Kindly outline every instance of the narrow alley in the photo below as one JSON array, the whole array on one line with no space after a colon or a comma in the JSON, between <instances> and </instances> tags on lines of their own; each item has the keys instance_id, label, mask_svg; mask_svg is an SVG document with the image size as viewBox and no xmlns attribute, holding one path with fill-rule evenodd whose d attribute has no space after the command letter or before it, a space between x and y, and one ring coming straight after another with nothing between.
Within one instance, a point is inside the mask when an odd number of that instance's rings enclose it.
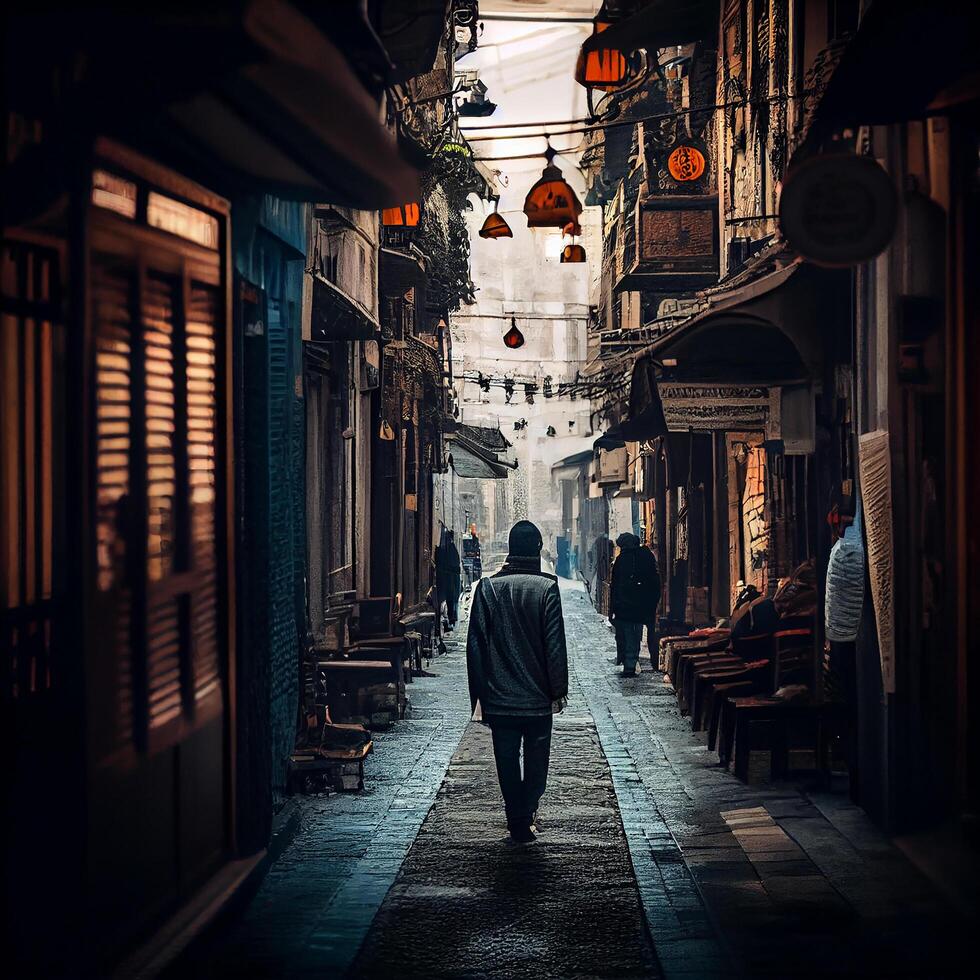
<instances>
[{"instance_id":1,"label":"narrow alley","mask_svg":"<svg viewBox=\"0 0 980 980\"><path fill-rule=\"evenodd\" d=\"M411 717L376 737L378 760L368 792L304 803L300 829L238 921L175 971L174 976L387 978L394 963L403 977L498 978L678 977L689 978L870 976L941 977L957 975L961 944L943 899L857 807L799 783L748 787L716 764L680 712L663 676L646 663L633 681L615 672L613 634L579 583L561 582L573 682L568 708L556 719L551 772L541 811L538 841L526 848L508 841L487 728L467 720L463 621L429 676L415 684Z\"/></svg>"},{"instance_id":2,"label":"narrow alley","mask_svg":"<svg viewBox=\"0 0 980 980\"><path fill-rule=\"evenodd\" d=\"M874 977L943 980L976 973L980 858L980 4L957 0L329 0L8 0L2 13L5 152L0 200L0 728L3 857L0 974L18 980L562 980Z\"/></svg>"}]
</instances>

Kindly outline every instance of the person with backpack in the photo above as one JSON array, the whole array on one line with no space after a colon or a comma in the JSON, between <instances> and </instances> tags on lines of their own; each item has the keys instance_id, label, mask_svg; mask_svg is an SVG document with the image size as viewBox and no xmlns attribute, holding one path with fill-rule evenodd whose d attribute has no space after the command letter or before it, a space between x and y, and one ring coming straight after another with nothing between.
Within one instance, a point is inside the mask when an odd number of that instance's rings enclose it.
<instances>
[{"instance_id":1,"label":"person with backpack","mask_svg":"<svg viewBox=\"0 0 980 980\"><path fill-rule=\"evenodd\" d=\"M621 549L612 566L609 617L615 628L618 661L622 663L624 677L635 677L644 625L651 631L655 629L657 608L660 599L661 587L657 560L650 550L641 546L640 540L636 535L626 532L617 537L616 545Z\"/></svg>"},{"instance_id":2,"label":"person with backpack","mask_svg":"<svg viewBox=\"0 0 980 980\"><path fill-rule=\"evenodd\" d=\"M467 668L473 718L490 726L498 778L503 796L509 832L514 842L529 843L535 840L534 826L538 804L545 789L549 764L553 714L562 711L568 694L567 650L557 577L541 571L542 538L539 529L530 521L520 521L510 530L508 559L497 574L481 580L474 592L467 641ZM523 775L520 758L523 743Z\"/></svg>"}]
</instances>

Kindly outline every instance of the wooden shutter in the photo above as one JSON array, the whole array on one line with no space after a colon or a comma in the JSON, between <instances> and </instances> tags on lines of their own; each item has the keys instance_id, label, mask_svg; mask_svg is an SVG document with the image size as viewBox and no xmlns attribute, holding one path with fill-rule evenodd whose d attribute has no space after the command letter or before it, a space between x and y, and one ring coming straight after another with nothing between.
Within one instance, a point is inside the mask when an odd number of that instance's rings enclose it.
<instances>
[{"instance_id":1,"label":"wooden shutter","mask_svg":"<svg viewBox=\"0 0 980 980\"><path fill-rule=\"evenodd\" d=\"M97 575L97 615L102 626L98 680L101 712L93 719L101 735L98 746L100 758L132 743L134 727L133 673L131 651L132 595L128 573L128 531L131 521L131 458L133 438L132 346L135 270L112 257L98 254L92 256L91 271L92 316L95 353L95 420L96 486L95 523Z\"/></svg>"},{"instance_id":2,"label":"wooden shutter","mask_svg":"<svg viewBox=\"0 0 980 980\"><path fill-rule=\"evenodd\" d=\"M191 562L196 582L193 594L192 633L192 660L193 696L196 703L219 691L221 678L219 651L216 511L217 397L216 380L217 330L220 302L216 290L194 283L189 292L189 308L186 319L188 494L190 503Z\"/></svg>"}]
</instances>

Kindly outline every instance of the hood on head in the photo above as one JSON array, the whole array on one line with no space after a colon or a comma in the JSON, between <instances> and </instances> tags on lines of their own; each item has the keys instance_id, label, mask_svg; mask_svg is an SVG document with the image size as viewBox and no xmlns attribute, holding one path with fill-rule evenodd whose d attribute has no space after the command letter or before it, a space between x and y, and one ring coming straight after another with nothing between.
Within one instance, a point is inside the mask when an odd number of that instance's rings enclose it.
<instances>
[{"instance_id":1,"label":"hood on head","mask_svg":"<svg viewBox=\"0 0 980 980\"><path fill-rule=\"evenodd\" d=\"M617 546L624 550L627 549L639 547L640 543L640 539L635 535L629 532L621 533L616 540Z\"/></svg>"}]
</instances>

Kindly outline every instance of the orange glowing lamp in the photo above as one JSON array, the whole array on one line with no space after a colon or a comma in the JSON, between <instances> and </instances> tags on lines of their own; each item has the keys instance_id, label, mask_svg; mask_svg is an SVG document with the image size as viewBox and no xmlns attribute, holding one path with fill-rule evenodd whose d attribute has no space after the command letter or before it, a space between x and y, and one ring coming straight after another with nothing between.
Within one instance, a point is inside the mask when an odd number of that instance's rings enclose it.
<instances>
[{"instance_id":1,"label":"orange glowing lamp","mask_svg":"<svg viewBox=\"0 0 980 980\"><path fill-rule=\"evenodd\" d=\"M552 163L556 153L550 146L545 154L547 164L542 173L542 177L533 185L526 197L523 210L528 220L528 227L552 227L563 228L570 223L576 224L583 208L573 189L564 179L561 171Z\"/></svg>"},{"instance_id":2,"label":"orange glowing lamp","mask_svg":"<svg viewBox=\"0 0 980 980\"><path fill-rule=\"evenodd\" d=\"M628 68L625 56L618 49L597 47L587 51L583 48L579 51L575 72L575 80L584 87L606 91L613 91L628 82ZM610 23L596 20L593 27L593 38L609 27Z\"/></svg>"},{"instance_id":3,"label":"orange glowing lamp","mask_svg":"<svg viewBox=\"0 0 980 980\"><path fill-rule=\"evenodd\" d=\"M417 227L420 220L420 205L416 202L396 207L383 209L382 214L382 225L386 227Z\"/></svg>"},{"instance_id":4,"label":"orange glowing lamp","mask_svg":"<svg viewBox=\"0 0 980 980\"><path fill-rule=\"evenodd\" d=\"M563 227L562 232L563 236L580 237L582 232L578 221L573 222L570 222Z\"/></svg>"},{"instance_id":5,"label":"orange glowing lamp","mask_svg":"<svg viewBox=\"0 0 980 980\"><path fill-rule=\"evenodd\" d=\"M667 164L670 175L678 182L688 182L698 180L704 173L706 166L706 161L702 152L693 146L683 144L678 146L670 153Z\"/></svg>"},{"instance_id":6,"label":"orange glowing lamp","mask_svg":"<svg viewBox=\"0 0 980 980\"><path fill-rule=\"evenodd\" d=\"M478 233L481 238L488 239L513 238L513 233L510 227L504 218L495 210L487 217Z\"/></svg>"},{"instance_id":7,"label":"orange glowing lamp","mask_svg":"<svg viewBox=\"0 0 980 980\"><path fill-rule=\"evenodd\" d=\"M584 247L579 244L570 244L565 246L561 254L560 263L584 263L586 260L586 253Z\"/></svg>"}]
</instances>

